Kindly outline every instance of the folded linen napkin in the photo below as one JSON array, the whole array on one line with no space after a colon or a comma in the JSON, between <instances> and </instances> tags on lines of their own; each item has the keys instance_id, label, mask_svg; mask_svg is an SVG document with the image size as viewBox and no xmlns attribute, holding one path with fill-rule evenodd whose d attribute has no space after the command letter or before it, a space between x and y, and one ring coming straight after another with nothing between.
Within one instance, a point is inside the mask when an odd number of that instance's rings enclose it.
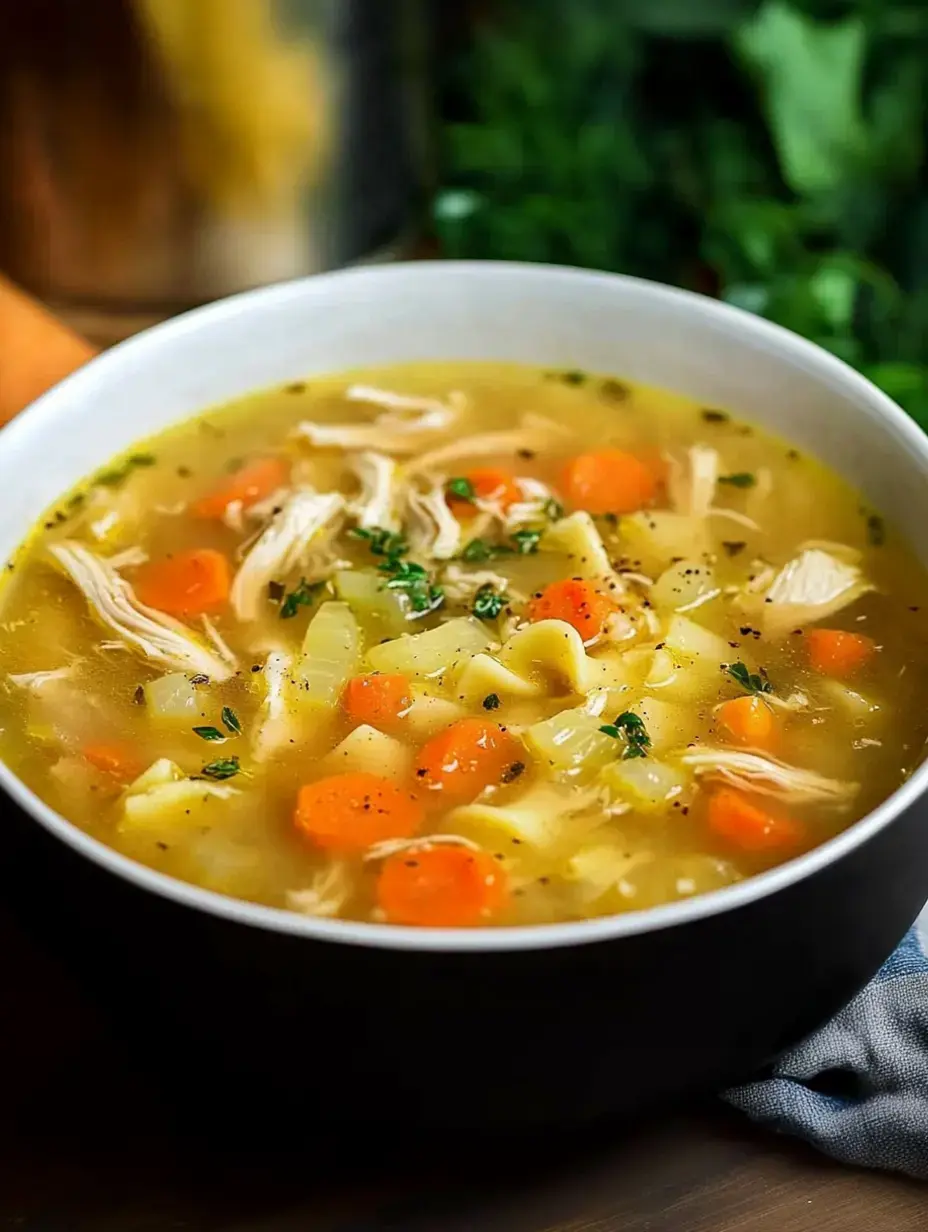
<instances>
[{"instance_id":1,"label":"folded linen napkin","mask_svg":"<svg viewBox=\"0 0 928 1232\"><path fill-rule=\"evenodd\" d=\"M778 1060L768 1077L726 1091L723 1098L755 1120L779 1132L796 1135L840 1161L854 1165L898 1170L920 1179L928 1178L928 911L868 985L828 1024Z\"/></svg>"}]
</instances>

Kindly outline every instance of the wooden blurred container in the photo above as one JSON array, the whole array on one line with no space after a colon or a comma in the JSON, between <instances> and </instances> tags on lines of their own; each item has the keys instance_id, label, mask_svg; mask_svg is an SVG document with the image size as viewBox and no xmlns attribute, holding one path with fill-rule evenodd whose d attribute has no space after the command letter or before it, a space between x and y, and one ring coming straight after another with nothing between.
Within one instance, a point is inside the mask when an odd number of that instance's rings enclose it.
<instances>
[{"instance_id":1,"label":"wooden blurred container","mask_svg":"<svg viewBox=\"0 0 928 1232\"><path fill-rule=\"evenodd\" d=\"M86 332L105 338L198 303L248 287L403 252L416 233L428 174L428 32L425 0L31 0L0 5L0 270L41 296Z\"/></svg>"}]
</instances>

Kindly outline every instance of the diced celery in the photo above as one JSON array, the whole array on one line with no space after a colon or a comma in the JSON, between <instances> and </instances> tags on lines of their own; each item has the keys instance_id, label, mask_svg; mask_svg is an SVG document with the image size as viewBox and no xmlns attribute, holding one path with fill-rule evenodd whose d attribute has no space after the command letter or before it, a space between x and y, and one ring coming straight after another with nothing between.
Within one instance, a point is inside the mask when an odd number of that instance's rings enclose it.
<instances>
[{"instance_id":1,"label":"diced celery","mask_svg":"<svg viewBox=\"0 0 928 1232\"><path fill-rule=\"evenodd\" d=\"M333 575L337 598L346 602L361 623L370 627L372 640L400 636L408 627L403 599L400 593L385 588L383 575L370 570L342 570Z\"/></svg>"},{"instance_id":2,"label":"diced celery","mask_svg":"<svg viewBox=\"0 0 928 1232\"><path fill-rule=\"evenodd\" d=\"M165 728L188 728L205 716L202 706L202 698L187 674L181 673L171 673L147 682L143 687L147 715L154 726Z\"/></svg>"},{"instance_id":3,"label":"diced celery","mask_svg":"<svg viewBox=\"0 0 928 1232\"><path fill-rule=\"evenodd\" d=\"M322 604L308 625L301 650L294 668L293 677L296 687L294 703L305 712L333 711L337 705L344 685L356 669L360 651L360 633L357 622L346 602L330 601Z\"/></svg>"},{"instance_id":4,"label":"diced celery","mask_svg":"<svg viewBox=\"0 0 928 1232\"><path fill-rule=\"evenodd\" d=\"M585 714L576 709L569 709L530 726L522 735L539 766L548 774L556 776L565 775L575 779L588 778L615 758L618 746L614 737L600 731L600 727L609 720Z\"/></svg>"},{"instance_id":5,"label":"diced celery","mask_svg":"<svg viewBox=\"0 0 928 1232\"><path fill-rule=\"evenodd\" d=\"M649 597L653 605L664 611L676 611L699 606L717 596L720 592L713 568L697 560L684 560L673 565L661 574L650 591Z\"/></svg>"},{"instance_id":6,"label":"diced celery","mask_svg":"<svg viewBox=\"0 0 928 1232\"><path fill-rule=\"evenodd\" d=\"M616 761L602 770L599 781L619 800L641 810L657 810L681 794L687 785L688 779L684 772L651 757Z\"/></svg>"}]
</instances>

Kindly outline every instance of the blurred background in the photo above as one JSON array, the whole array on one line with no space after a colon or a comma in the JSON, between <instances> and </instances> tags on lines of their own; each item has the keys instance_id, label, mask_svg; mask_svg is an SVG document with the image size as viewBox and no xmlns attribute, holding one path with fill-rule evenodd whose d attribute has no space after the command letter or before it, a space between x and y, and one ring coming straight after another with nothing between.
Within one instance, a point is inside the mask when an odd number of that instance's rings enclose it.
<instances>
[{"instance_id":1,"label":"blurred background","mask_svg":"<svg viewBox=\"0 0 928 1232\"><path fill-rule=\"evenodd\" d=\"M713 294L806 335L861 369L928 427L928 180L925 152L928 112L928 1L920 0L441 0L31 0L0 6L0 267L103 342L194 304L252 285L364 261L423 255L561 262L646 276Z\"/></svg>"}]
</instances>

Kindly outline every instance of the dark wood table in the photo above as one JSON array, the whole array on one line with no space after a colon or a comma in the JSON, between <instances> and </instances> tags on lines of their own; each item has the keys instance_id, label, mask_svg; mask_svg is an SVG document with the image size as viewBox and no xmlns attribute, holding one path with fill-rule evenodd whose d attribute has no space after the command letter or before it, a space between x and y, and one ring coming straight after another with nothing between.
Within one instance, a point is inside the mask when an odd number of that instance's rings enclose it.
<instances>
[{"instance_id":1,"label":"dark wood table","mask_svg":"<svg viewBox=\"0 0 928 1232\"><path fill-rule=\"evenodd\" d=\"M4 991L0 1030L0 1228L24 1232L463 1232L865 1232L906 1232L925 1227L928 1188L899 1178L844 1169L793 1143L753 1129L742 1118L712 1102L644 1126L526 1149L515 1142L466 1157L437 1142L424 1155L370 1139L359 1120L356 1147L327 1150L330 1110L315 1105L306 1107L307 1139L295 1137L292 1150L247 1151L190 1141L170 1123L157 1095L134 1065L133 1041L104 1024L63 969L32 945L0 905L0 986Z\"/></svg>"}]
</instances>

